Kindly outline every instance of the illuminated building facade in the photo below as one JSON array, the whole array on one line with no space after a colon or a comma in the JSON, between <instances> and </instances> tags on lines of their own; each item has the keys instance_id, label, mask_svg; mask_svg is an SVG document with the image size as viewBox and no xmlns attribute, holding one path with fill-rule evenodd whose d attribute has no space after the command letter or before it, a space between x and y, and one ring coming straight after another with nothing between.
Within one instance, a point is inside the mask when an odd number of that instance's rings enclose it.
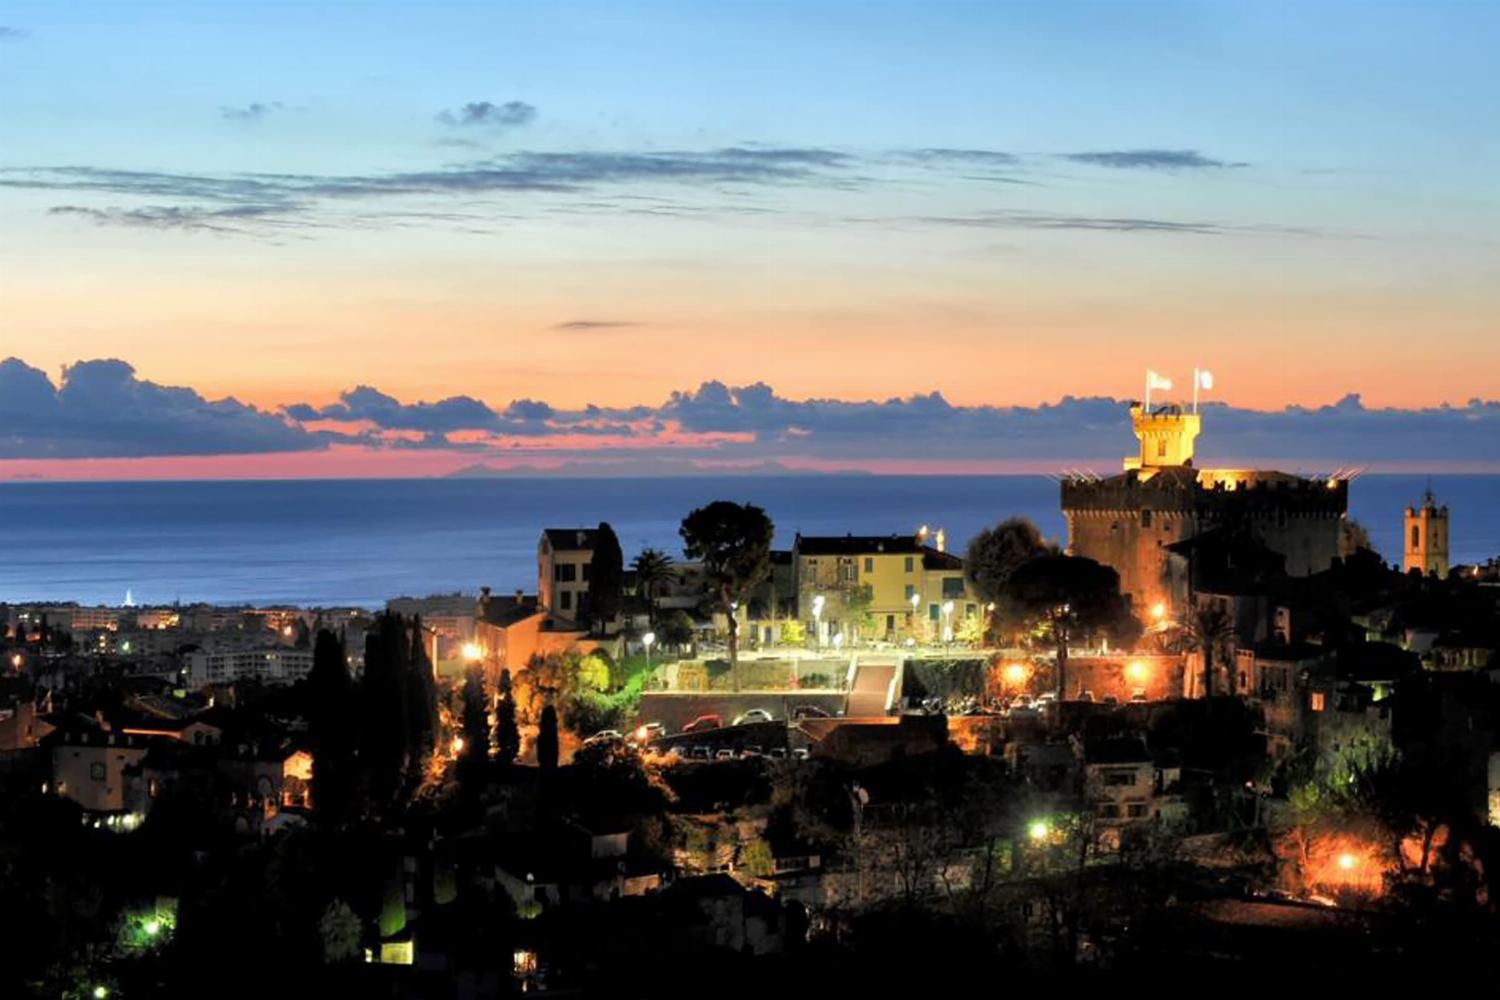
<instances>
[{"instance_id":1,"label":"illuminated building facade","mask_svg":"<svg viewBox=\"0 0 1500 1000\"><path fill-rule=\"evenodd\" d=\"M1131 598L1138 614L1174 614L1186 605L1188 581L1169 571L1169 547L1215 529L1243 532L1285 559L1286 573L1303 577L1327 569L1340 552L1340 537L1347 510L1347 480L1336 477L1312 479L1266 470L1200 469L1193 467L1194 442L1201 429L1201 416L1170 404L1147 410L1138 404L1130 408L1134 431L1141 444L1139 453L1124 460L1124 473L1104 478L1079 474L1063 481L1060 498L1068 529L1068 551L1112 567L1120 574L1122 592Z\"/></svg>"},{"instance_id":2,"label":"illuminated building facade","mask_svg":"<svg viewBox=\"0 0 1500 1000\"><path fill-rule=\"evenodd\" d=\"M1438 507L1430 488L1424 496L1421 508L1406 507L1404 518L1404 570L1409 573L1415 570L1424 576L1431 575L1445 579L1449 570L1449 515L1447 506Z\"/></svg>"}]
</instances>

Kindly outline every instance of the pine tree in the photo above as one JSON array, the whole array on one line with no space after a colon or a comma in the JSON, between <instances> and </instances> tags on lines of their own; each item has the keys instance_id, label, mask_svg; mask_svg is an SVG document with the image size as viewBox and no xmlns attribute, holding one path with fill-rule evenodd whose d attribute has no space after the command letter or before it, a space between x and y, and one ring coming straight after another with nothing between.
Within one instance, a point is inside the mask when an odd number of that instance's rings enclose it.
<instances>
[{"instance_id":1,"label":"pine tree","mask_svg":"<svg viewBox=\"0 0 1500 1000\"><path fill-rule=\"evenodd\" d=\"M433 666L427 653L425 635L420 616L414 616L411 627L411 638L409 654L406 658L406 697L407 719L413 767L420 768L433 751L438 727L437 693Z\"/></svg>"},{"instance_id":2,"label":"pine tree","mask_svg":"<svg viewBox=\"0 0 1500 1000\"><path fill-rule=\"evenodd\" d=\"M367 634L363 691L362 763L374 798L380 804L391 804L400 788L410 754L408 719L406 707L406 665L409 659L405 630L399 616L385 612L378 618L376 628Z\"/></svg>"}]
</instances>

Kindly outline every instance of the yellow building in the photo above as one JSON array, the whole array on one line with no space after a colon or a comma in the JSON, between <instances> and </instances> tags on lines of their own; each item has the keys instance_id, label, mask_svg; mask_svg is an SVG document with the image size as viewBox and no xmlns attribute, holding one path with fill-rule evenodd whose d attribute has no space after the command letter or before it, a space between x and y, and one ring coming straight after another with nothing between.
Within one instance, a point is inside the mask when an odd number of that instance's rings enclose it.
<instances>
[{"instance_id":1,"label":"yellow building","mask_svg":"<svg viewBox=\"0 0 1500 1000\"><path fill-rule=\"evenodd\" d=\"M575 621L586 621L590 570L598 532L594 529L544 529L538 544L538 594L542 607L552 615Z\"/></svg>"},{"instance_id":2,"label":"yellow building","mask_svg":"<svg viewBox=\"0 0 1500 1000\"><path fill-rule=\"evenodd\" d=\"M823 645L842 635L848 643L861 638L895 642L906 638L939 639L958 630L964 618L981 613L976 600L967 590L962 559L926 543L926 535L796 537L792 557L798 614Z\"/></svg>"},{"instance_id":3,"label":"yellow building","mask_svg":"<svg viewBox=\"0 0 1500 1000\"><path fill-rule=\"evenodd\" d=\"M1415 570L1424 575L1434 575L1441 579L1449 574L1449 512L1446 506L1438 507L1429 488L1420 508L1406 507L1404 519L1404 570L1409 573Z\"/></svg>"}]
</instances>

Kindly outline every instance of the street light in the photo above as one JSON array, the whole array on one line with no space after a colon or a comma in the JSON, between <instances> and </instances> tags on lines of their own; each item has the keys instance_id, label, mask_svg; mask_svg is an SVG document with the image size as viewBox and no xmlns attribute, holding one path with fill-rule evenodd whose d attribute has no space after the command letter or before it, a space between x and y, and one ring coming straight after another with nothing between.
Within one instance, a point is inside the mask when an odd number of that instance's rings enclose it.
<instances>
[{"instance_id":1,"label":"street light","mask_svg":"<svg viewBox=\"0 0 1500 1000\"><path fill-rule=\"evenodd\" d=\"M644 648L646 660L646 668L649 675L650 669L650 650L656 639L656 636L654 632L649 631L642 636L642 643Z\"/></svg>"},{"instance_id":2,"label":"street light","mask_svg":"<svg viewBox=\"0 0 1500 1000\"><path fill-rule=\"evenodd\" d=\"M482 648L478 643L470 641L464 644L462 648L462 654L464 659L472 663L482 658L483 652Z\"/></svg>"},{"instance_id":3,"label":"street light","mask_svg":"<svg viewBox=\"0 0 1500 1000\"><path fill-rule=\"evenodd\" d=\"M954 608L954 602L948 599L942 606L942 610L944 617L944 625L943 636L944 642L951 642L953 638L951 623L951 618Z\"/></svg>"},{"instance_id":4,"label":"street light","mask_svg":"<svg viewBox=\"0 0 1500 1000\"><path fill-rule=\"evenodd\" d=\"M1050 826L1046 821L1038 819L1031 822L1028 827L1028 836L1035 843L1040 843L1046 840L1049 836L1051 831Z\"/></svg>"},{"instance_id":5,"label":"street light","mask_svg":"<svg viewBox=\"0 0 1500 1000\"><path fill-rule=\"evenodd\" d=\"M819 594L814 596L812 603L812 610L815 621L815 643L820 649L822 644L821 627L821 616L825 603L825 598L823 594Z\"/></svg>"}]
</instances>

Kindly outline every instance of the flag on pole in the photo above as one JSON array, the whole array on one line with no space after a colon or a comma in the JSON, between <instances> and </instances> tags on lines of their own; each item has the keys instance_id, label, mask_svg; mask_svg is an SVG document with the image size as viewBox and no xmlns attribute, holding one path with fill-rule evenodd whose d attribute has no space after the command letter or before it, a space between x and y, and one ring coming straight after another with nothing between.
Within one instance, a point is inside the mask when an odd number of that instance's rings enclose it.
<instances>
[{"instance_id":1,"label":"flag on pole","mask_svg":"<svg viewBox=\"0 0 1500 1000\"><path fill-rule=\"evenodd\" d=\"M1214 380L1211 372L1204 370L1200 370L1197 374L1197 387L1206 390L1212 390L1214 386Z\"/></svg>"},{"instance_id":2,"label":"flag on pole","mask_svg":"<svg viewBox=\"0 0 1500 1000\"><path fill-rule=\"evenodd\" d=\"M1160 390L1166 391L1172 389L1172 383L1171 379L1156 372L1148 369L1147 374L1147 391Z\"/></svg>"}]
</instances>

